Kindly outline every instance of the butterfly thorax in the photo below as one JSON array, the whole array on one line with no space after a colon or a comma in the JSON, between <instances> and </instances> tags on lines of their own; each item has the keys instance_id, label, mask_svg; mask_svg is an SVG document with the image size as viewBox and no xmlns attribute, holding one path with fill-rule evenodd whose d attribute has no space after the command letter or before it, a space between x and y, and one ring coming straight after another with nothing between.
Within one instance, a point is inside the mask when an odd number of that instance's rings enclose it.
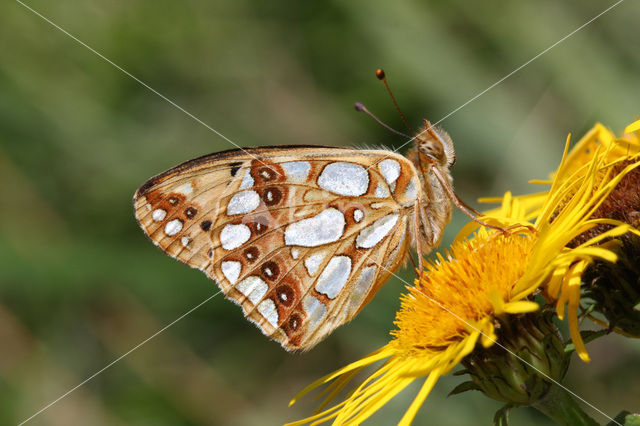
<instances>
[{"instance_id":1,"label":"butterfly thorax","mask_svg":"<svg viewBox=\"0 0 640 426\"><path fill-rule=\"evenodd\" d=\"M448 224L451 218L452 206L452 200L436 173L452 187L452 180L450 169L455 165L456 159L452 141L448 134L442 129L430 127L430 131L425 127L418 132L414 147L407 156L413 163L418 171L418 176L420 180L422 190L417 201L416 211L418 216L416 220L418 232L414 226L414 241L420 237L420 242L415 244L425 253L438 245L442 236L444 227ZM426 120L424 125L429 126Z\"/></svg>"}]
</instances>

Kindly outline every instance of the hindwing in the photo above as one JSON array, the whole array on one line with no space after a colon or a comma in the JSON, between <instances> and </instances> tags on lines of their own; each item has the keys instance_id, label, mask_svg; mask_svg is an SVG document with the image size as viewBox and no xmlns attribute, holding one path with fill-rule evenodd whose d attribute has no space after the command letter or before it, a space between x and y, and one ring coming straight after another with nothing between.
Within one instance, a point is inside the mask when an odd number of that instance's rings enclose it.
<instances>
[{"instance_id":1,"label":"hindwing","mask_svg":"<svg viewBox=\"0 0 640 426\"><path fill-rule=\"evenodd\" d=\"M407 234L419 189L419 181L413 164L404 157L389 151L297 146L234 150L202 157L182 164L152 178L140 187L134 196L135 216L147 236L166 253L188 265L202 270L220 286L225 296L241 306L246 317L258 325L263 333L278 341L288 350L305 350L311 348L338 326L352 319L373 296L389 275L399 267L406 255L409 238Z\"/></svg>"}]
</instances>

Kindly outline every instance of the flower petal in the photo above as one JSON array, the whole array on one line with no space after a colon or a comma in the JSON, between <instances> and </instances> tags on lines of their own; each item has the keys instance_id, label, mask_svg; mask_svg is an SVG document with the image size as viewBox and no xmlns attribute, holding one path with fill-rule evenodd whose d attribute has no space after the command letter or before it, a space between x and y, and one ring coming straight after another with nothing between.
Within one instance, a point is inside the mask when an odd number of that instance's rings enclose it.
<instances>
[{"instance_id":1,"label":"flower petal","mask_svg":"<svg viewBox=\"0 0 640 426\"><path fill-rule=\"evenodd\" d=\"M441 369L436 369L430 373L420 390L418 394L398 424L398 426L409 426L413 421L419 409L422 405L437 381L441 375Z\"/></svg>"},{"instance_id":2,"label":"flower petal","mask_svg":"<svg viewBox=\"0 0 640 426\"><path fill-rule=\"evenodd\" d=\"M640 130L640 120L639 120L629 125L624 129L624 133L632 133Z\"/></svg>"},{"instance_id":3,"label":"flower petal","mask_svg":"<svg viewBox=\"0 0 640 426\"><path fill-rule=\"evenodd\" d=\"M504 305L504 312L511 314L515 314L528 313L538 311L539 307L538 303L531 301L516 301L514 302L510 302Z\"/></svg>"}]
</instances>

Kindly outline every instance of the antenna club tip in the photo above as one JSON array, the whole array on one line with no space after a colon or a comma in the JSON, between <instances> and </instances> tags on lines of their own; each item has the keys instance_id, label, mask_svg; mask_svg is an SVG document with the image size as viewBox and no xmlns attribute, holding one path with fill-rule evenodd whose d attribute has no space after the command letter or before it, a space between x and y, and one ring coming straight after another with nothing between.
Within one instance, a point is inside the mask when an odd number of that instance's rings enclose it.
<instances>
[{"instance_id":1,"label":"antenna club tip","mask_svg":"<svg viewBox=\"0 0 640 426\"><path fill-rule=\"evenodd\" d=\"M359 112L364 111L365 107L364 106L361 102L355 102L354 105L354 109Z\"/></svg>"},{"instance_id":2,"label":"antenna club tip","mask_svg":"<svg viewBox=\"0 0 640 426\"><path fill-rule=\"evenodd\" d=\"M380 80L383 80L385 77L385 71L384 73L383 69L379 68L380 69L377 69L375 73L377 78Z\"/></svg>"}]
</instances>

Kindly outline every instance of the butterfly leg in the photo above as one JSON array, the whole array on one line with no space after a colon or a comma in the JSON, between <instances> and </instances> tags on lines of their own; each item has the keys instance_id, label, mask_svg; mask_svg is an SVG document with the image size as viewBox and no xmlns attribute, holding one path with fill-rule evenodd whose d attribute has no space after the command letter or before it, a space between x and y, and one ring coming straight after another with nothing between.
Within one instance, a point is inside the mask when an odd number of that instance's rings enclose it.
<instances>
[{"instance_id":1,"label":"butterfly leg","mask_svg":"<svg viewBox=\"0 0 640 426\"><path fill-rule=\"evenodd\" d=\"M456 207L459 209L474 221L487 228L495 229L506 235L507 231L504 228L492 225L479 219L478 216L482 216L482 214L464 203L454 191L450 184L439 171L437 167L432 167L431 170L434 174L451 199Z\"/></svg>"},{"instance_id":2,"label":"butterfly leg","mask_svg":"<svg viewBox=\"0 0 640 426\"><path fill-rule=\"evenodd\" d=\"M414 232L416 243L416 249L418 257L418 265L417 272L418 278L421 278L423 269L423 259L421 243L421 232L419 224L420 208L420 204L417 198L415 202L414 215Z\"/></svg>"}]
</instances>

